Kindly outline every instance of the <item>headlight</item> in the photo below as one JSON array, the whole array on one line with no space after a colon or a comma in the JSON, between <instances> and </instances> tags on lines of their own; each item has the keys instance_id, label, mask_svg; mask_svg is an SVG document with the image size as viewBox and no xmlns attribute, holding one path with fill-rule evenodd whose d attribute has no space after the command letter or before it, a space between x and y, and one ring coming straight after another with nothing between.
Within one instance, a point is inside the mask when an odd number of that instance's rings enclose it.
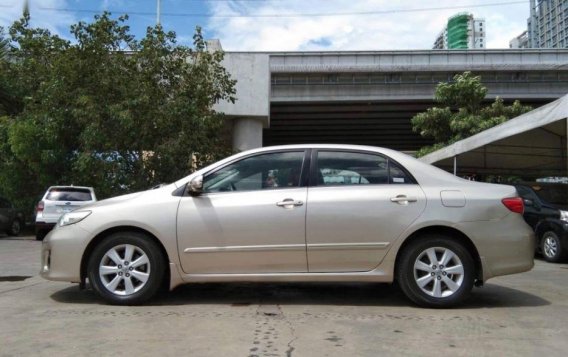
<instances>
[{"instance_id":1,"label":"headlight","mask_svg":"<svg viewBox=\"0 0 568 357\"><path fill-rule=\"evenodd\" d=\"M81 221L91 214L91 211L74 211L65 214L61 216L58 222L58 226L60 227L69 225L77 223Z\"/></svg>"},{"instance_id":2,"label":"headlight","mask_svg":"<svg viewBox=\"0 0 568 357\"><path fill-rule=\"evenodd\" d=\"M561 210L560 213L560 220L565 221L567 221L568 223L568 211L565 211Z\"/></svg>"}]
</instances>

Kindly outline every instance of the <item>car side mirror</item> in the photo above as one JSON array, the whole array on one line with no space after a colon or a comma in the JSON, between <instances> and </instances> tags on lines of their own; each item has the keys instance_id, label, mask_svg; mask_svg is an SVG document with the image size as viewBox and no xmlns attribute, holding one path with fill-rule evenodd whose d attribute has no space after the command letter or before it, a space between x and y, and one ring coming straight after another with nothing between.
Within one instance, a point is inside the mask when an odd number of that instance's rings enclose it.
<instances>
[{"instance_id":1,"label":"car side mirror","mask_svg":"<svg viewBox=\"0 0 568 357\"><path fill-rule=\"evenodd\" d=\"M534 205L534 201L530 199L524 199L523 202L524 200L524 205L528 207L533 207Z\"/></svg>"},{"instance_id":2,"label":"car side mirror","mask_svg":"<svg viewBox=\"0 0 568 357\"><path fill-rule=\"evenodd\" d=\"M203 175L198 175L191 180L188 185L188 193L192 196L196 196L200 195L203 191Z\"/></svg>"}]
</instances>

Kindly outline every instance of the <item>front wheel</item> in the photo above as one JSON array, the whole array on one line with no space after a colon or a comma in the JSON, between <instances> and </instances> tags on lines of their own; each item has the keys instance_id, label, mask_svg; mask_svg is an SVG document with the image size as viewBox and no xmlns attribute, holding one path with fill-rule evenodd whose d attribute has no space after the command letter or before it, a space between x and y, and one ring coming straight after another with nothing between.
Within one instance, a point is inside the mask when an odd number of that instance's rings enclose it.
<instances>
[{"instance_id":1,"label":"front wheel","mask_svg":"<svg viewBox=\"0 0 568 357\"><path fill-rule=\"evenodd\" d=\"M541 249L543 257L546 261L555 263L564 260L565 256L564 248L560 239L557 234L553 231L546 231L543 235L541 239Z\"/></svg>"},{"instance_id":2,"label":"front wheel","mask_svg":"<svg viewBox=\"0 0 568 357\"><path fill-rule=\"evenodd\" d=\"M402 290L408 298L418 305L426 307L446 308L462 303L468 296L474 284L475 266L473 259L465 247L460 243L448 237L429 235L418 238L403 249L397 268L397 278Z\"/></svg>"},{"instance_id":3,"label":"front wheel","mask_svg":"<svg viewBox=\"0 0 568 357\"><path fill-rule=\"evenodd\" d=\"M139 304L153 297L158 291L161 285L165 269L165 260L157 244L145 235L133 232L126 233L116 233L104 239L100 244L96 246L91 255L88 266L88 276L90 284L101 297L111 304L124 305L134 305Z\"/></svg>"}]
</instances>

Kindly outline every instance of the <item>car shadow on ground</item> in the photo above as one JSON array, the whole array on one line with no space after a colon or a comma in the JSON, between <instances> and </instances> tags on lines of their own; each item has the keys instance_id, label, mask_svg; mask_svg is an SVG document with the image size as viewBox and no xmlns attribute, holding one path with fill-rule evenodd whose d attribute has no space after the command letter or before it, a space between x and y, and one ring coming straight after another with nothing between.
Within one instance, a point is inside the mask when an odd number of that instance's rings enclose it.
<instances>
[{"instance_id":1,"label":"car shadow on ground","mask_svg":"<svg viewBox=\"0 0 568 357\"><path fill-rule=\"evenodd\" d=\"M395 285L370 283L205 283L183 285L170 292L165 292L144 305L149 306L169 306L207 304L215 304L231 306L266 305L323 305L346 306L414 306ZM482 289L474 288L472 295L461 308L540 307L551 303L540 297L520 290L492 284L486 284ZM89 289L81 291L76 285L56 292L50 296L55 301L63 303L84 304L104 304L103 300L99 298L93 290Z\"/></svg>"}]
</instances>

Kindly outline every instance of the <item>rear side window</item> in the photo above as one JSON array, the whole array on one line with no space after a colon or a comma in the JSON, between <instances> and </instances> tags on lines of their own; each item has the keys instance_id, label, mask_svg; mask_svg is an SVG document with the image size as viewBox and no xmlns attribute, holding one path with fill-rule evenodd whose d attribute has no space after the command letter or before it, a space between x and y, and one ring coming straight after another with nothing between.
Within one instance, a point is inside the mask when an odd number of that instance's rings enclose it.
<instances>
[{"instance_id":1,"label":"rear side window","mask_svg":"<svg viewBox=\"0 0 568 357\"><path fill-rule=\"evenodd\" d=\"M85 189L73 188L52 188L48 193L46 199L53 201L90 201L93 199L90 190Z\"/></svg>"},{"instance_id":2,"label":"rear side window","mask_svg":"<svg viewBox=\"0 0 568 357\"><path fill-rule=\"evenodd\" d=\"M318 151L317 158L317 186L338 185L356 185L379 184L414 184L413 179L396 163L384 156L357 152L325 151Z\"/></svg>"}]
</instances>

